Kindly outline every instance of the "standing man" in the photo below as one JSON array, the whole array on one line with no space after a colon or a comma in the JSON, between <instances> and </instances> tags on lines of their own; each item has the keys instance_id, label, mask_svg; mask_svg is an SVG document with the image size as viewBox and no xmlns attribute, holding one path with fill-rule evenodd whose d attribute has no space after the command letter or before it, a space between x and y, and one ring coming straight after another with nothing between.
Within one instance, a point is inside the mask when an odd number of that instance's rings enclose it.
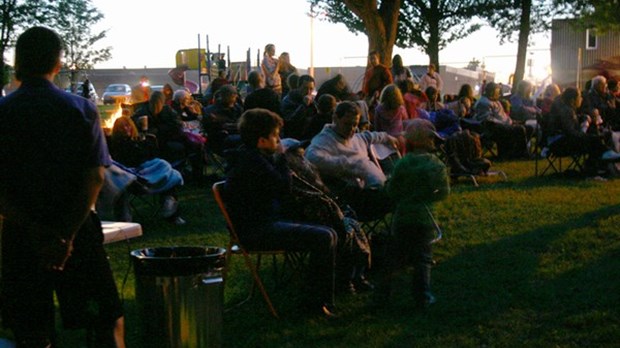
<instances>
[{"instance_id":1,"label":"standing man","mask_svg":"<svg viewBox=\"0 0 620 348\"><path fill-rule=\"evenodd\" d=\"M56 292L64 327L74 329L86 329L93 333L91 345L99 347L124 347L124 324L122 307L103 245L103 235L100 221L92 210L103 181L104 167L111 163L95 105L87 100L60 90L52 82L62 66L63 42L54 31L41 27L27 29L17 40L15 51L16 79L21 82L20 88L0 101L0 213L4 218L2 234L2 284L1 295L3 324L13 331L18 347L47 347L55 344L54 302L52 293Z\"/></svg>"}]
</instances>

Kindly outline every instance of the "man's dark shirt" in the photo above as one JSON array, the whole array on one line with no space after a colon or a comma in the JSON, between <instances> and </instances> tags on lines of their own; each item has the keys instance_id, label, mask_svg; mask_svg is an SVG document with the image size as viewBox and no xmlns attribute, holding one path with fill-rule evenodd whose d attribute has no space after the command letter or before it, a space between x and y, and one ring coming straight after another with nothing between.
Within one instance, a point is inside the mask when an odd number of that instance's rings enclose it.
<instances>
[{"instance_id":1,"label":"man's dark shirt","mask_svg":"<svg viewBox=\"0 0 620 348\"><path fill-rule=\"evenodd\" d=\"M228 154L227 159L231 168L227 174L226 185L227 198L232 219L236 222L241 240L260 240L262 234L266 232L271 224L281 218L280 206L282 198L290 194L291 186L291 174L283 155L277 161L271 156L266 156L256 149L248 149L244 146L239 149Z\"/></svg>"},{"instance_id":2,"label":"man's dark shirt","mask_svg":"<svg viewBox=\"0 0 620 348\"><path fill-rule=\"evenodd\" d=\"M0 101L0 189L4 194L9 207L22 212L35 222L51 226L58 221L58 216L66 215L67 202L82 194L82 187L75 184L82 181L86 170L94 167L110 165L110 159L95 105L88 100L66 93L45 79L30 79L23 82L20 88Z\"/></svg>"},{"instance_id":3,"label":"man's dark shirt","mask_svg":"<svg viewBox=\"0 0 620 348\"><path fill-rule=\"evenodd\" d=\"M247 95L244 102L244 110L247 110L255 108L263 108L271 111L279 115L281 114L281 102L280 97L273 89L267 88L262 88L254 91Z\"/></svg>"}]
</instances>

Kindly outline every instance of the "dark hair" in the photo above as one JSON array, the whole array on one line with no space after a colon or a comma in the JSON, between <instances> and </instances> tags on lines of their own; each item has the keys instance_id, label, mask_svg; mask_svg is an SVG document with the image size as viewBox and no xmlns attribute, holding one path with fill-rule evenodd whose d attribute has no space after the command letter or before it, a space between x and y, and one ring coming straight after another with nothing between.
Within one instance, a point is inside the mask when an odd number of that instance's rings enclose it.
<instances>
[{"instance_id":1,"label":"dark hair","mask_svg":"<svg viewBox=\"0 0 620 348\"><path fill-rule=\"evenodd\" d=\"M464 97L465 96L469 97L473 97L473 89L471 85L466 83L464 84L462 84L460 88L457 96L460 98Z\"/></svg>"},{"instance_id":2,"label":"dark hair","mask_svg":"<svg viewBox=\"0 0 620 348\"><path fill-rule=\"evenodd\" d=\"M260 137L267 138L276 129L282 127L284 123L281 117L269 110L260 108L248 109L243 113L238 122L238 129L242 141L248 148L256 148Z\"/></svg>"},{"instance_id":3,"label":"dark hair","mask_svg":"<svg viewBox=\"0 0 620 348\"><path fill-rule=\"evenodd\" d=\"M60 59L64 46L62 39L52 30L44 27L34 27L27 30L19 36L15 48L15 73L16 79L21 81L26 78L42 76L53 71Z\"/></svg>"},{"instance_id":4,"label":"dark hair","mask_svg":"<svg viewBox=\"0 0 620 348\"><path fill-rule=\"evenodd\" d=\"M291 89L295 89L298 87L299 83L298 84L300 77L298 74L293 73L288 76L286 82L290 90Z\"/></svg>"},{"instance_id":5,"label":"dark hair","mask_svg":"<svg viewBox=\"0 0 620 348\"><path fill-rule=\"evenodd\" d=\"M335 97L330 94L324 94L319 97L317 107L318 111L323 114L330 113L335 109L336 102L337 102Z\"/></svg>"},{"instance_id":6,"label":"dark hair","mask_svg":"<svg viewBox=\"0 0 620 348\"><path fill-rule=\"evenodd\" d=\"M493 82L490 82L486 84L484 90L484 95L488 97L489 96L493 94L498 87L500 86Z\"/></svg>"},{"instance_id":7,"label":"dark hair","mask_svg":"<svg viewBox=\"0 0 620 348\"><path fill-rule=\"evenodd\" d=\"M258 86L259 82L260 82L261 72L260 72L256 70L252 70L248 75L248 82L250 86L254 87Z\"/></svg>"},{"instance_id":8,"label":"dark hair","mask_svg":"<svg viewBox=\"0 0 620 348\"><path fill-rule=\"evenodd\" d=\"M315 82L315 80L311 75L303 74L305 75L301 75L298 80L297 85L298 88L303 86L305 83L310 82Z\"/></svg>"},{"instance_id":9,"label":"dark hair","mask_svg":"<svg viewBox=\"0 0 620 348\"><path fill-rule=\"evenodd\" d=\"M435 101L438 99L439 95L438 96L438 91L435 87L431 86L427 87L425 91L424 91L429 100Z\"/></svg>"},{"instance_id":10,"label":"dark hair","mask_svg":"<svg viewBox=\"0 0 620 348\"><path fill-rule=\"evenodd\" d=\"M572 101L576 100L580 92L577 88L573 87L568 87L562 92L561 97L561 99L564 103L568 104Z\"/></svg>"},{"instance_id":11,"label":"dark hair","mask_svg":"<svg viewBox=\"0 0 620 348\"><path fill-rule=\"evenodd\" d=\"M346 116L354 115L362 113L361 112L359 107L355 102L349 101L342 101L337 105L335 110L335 114L338 119L340 119Z\"/></svg>"}]
</instances>

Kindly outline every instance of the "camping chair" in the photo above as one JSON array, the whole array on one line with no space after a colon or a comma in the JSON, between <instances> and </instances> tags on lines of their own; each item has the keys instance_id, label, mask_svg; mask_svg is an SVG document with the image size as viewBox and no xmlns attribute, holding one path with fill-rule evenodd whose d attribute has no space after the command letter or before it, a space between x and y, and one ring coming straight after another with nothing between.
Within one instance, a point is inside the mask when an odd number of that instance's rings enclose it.
<instances>
[{"instance_id":1,"label":"camping chair","mask_svg":"<svg viewBox=\"0 0 620 348\"><path fill-rule=\"evenodd\" d=\"M479 187L478 178L488 176L499 176L503 181L507 181L507 175L502 170L481 170L472 172L472 168L476 168L480 166L473 165L473 161L479 158L484 159L484 149L481 156L473 149L485 146L473 146L479 141L475 138L480 138L480 143L482 143L482 137L477 134L466 129L460 132L454 134L440 142L436 142L437 156L443 160L449 170L450 179L453 183L457 182L460 178L470 179L475 187ZM469 154L476 153L475 158L470 158L469 162L461 162L465 158L459 158L458 153L464 152ZM461 164L469 171L455 170L454 166ZM453 159L449 153L452 152ZM455 156L459 160L454 160ZM487 159L486 163L490 163Z\"/></svg>"},{"instance_id":2,"label":"camping chair","mask_svg":"<svg viewBox=\"0 0 620 348\"><path fill-rule=\"evenodd\" d=\"M547 172L556 173L562 173L571 170L582 172L587 155L586 151L581 150L577 151L573 151L557 146L553 146L553 143L558 141L561 136L550 137L547 121L539 115L537 118L537 127L536 132L541 138L536 140L535 172L535 176L544 176ZM546 166L542 168L539 175L539 160L546 159ZM568 164L563 170L562 159L568 157Z\"/></svg>"},{"instance_id":3,"label":"camping chair","mask_svg":"<svg viewBox=\"0 0 620 348\"><path fill-rule=\"evenodd\" d=\"M272 256L274 275L276 278L283 278L286 268L289 267L293 270L299 271L304 260L305 253L288 252L285 250L249 250L243 247L235 229L234 224L229 214L226 204L224 186L225 188L225 181L219 181L212 185L213 195L224 218L229 232L229 240L225 254L226 265L229 265L230 257L234 254L242 254L244 258L245 264L253 277L253 281L247 298L235 305L237 307L247 302L252 298L255 287L258 287L267 305L269 310L274 317L279 318L278 314L269 296L262 280L259 274L261 263L262 255ZM284 256L284 262L278 272L276 257L279 255ZM223 279L226 281L227 266L223 271ZM252 260L251 255L256 255L256 264Z\"/></svg>"},{"instance_id":4,"label":"camping chair","mask_svg":"<svg viewBox=\"0 0 620 348\"><path fill-rule=\"evenodd\" d=\"M485 123L469 118L461 118L460 121L461 128L464 130L469 130L478 134L479 134L483 153L482 154L483 156L493 158L498 158L497 143L492 139L490 133L483 124Z\"/></svg>"}]
</instances>

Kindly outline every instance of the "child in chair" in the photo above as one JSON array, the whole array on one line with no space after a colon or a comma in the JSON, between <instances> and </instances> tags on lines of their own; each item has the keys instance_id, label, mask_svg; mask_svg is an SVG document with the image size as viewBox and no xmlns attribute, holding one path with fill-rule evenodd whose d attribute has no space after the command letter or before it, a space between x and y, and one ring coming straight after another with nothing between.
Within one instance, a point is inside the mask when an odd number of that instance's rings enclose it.
<instances>
[{"instance_id":1,"label":"child in chair","mask_svg":"<svg viewBox=\"0 0 620 348\"><path fill-rule=\"evenodd\" d=\"M392 231L393 235L388 247L389 258L387 262L386 278L383 286L383 290L378 292L378 296L383 296L383 300L389 297L391 288L391 279L397 268L404 264L407 258L411 256L414 266L412 290L416 306L425 307L435 302L435 298L431 292L430 281L432 258L432 242L434 238L434 232L438 227L432 215L432 204L447 197L450 191L447 170L443 162L432 153L435 149L435 139L437 135L435 128L430 121L423 119L414 119L408 126L404 134L406 142L407 154L396 164L392 176L387 185L387 192L394 201L396 208L393 219Z\"/></svg>"}]
</instances>

